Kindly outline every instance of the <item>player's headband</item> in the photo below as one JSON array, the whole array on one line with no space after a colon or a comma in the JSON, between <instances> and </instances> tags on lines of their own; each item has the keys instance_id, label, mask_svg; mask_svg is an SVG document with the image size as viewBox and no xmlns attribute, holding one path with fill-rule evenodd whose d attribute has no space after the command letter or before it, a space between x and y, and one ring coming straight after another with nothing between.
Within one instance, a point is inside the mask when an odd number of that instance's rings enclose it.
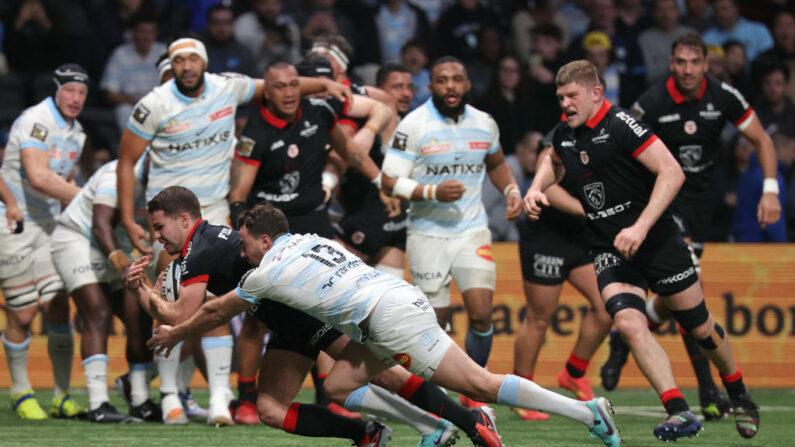
<instances>
[{"instance_id":1,"label":"player's headband","mask_svg":"<svg viewBox=\"0 0 795 447\"><path fill-rule=\"evenodd\" d=\"M170 59L166 58L167 59L164 59L159 63L157 67L158 73L158 78L161 82L162 80L164 75L167 71L172 70L172 67Z\"/></svg>"},{"instance_id":2,"label":"player's headband","mask_svg":"<svg viewBox=\"0 0 795 447\"><path fill-rule=\"evenodd\" d=\"M208 57L206 49L203 43L197 39L189 38L182 38L175 41L170 45L168 51L169 59L172 63L176 55L186 53L192 53L196 54L202 58L207 65L208 61Z\"/></svg>"},{"instance_id":3,"label":"player's headband","mask_svg":"<svg viewBox=\"0 0 795 447\"><path fill-rule=\"evenodd\" d=\"M340 50L338 46L331 44L332 45L320 44L316 44L312 47L311 52L321 54L327 54L334 59L341 68L343 72L347 71L349 61L346 55Z\"/></svg>"}]
</instances>

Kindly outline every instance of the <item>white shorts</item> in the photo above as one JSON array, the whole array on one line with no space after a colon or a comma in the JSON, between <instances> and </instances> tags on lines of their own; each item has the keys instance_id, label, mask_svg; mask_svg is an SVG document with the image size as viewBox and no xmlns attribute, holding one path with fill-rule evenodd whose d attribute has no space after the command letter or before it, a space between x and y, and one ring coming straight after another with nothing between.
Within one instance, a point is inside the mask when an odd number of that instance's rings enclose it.
<instances>
[{"instance_id":1,"label":"white shorts","mask_svg":"<svg viewBox=\"0 0 795 447\"><path fill-rule=\"evenodd\" d=\"M229 202L225 199L223 199L209 205L201 207L202 218L210 223L210 224L231 227L230 220Z\"/></svg>"},{"instance_id":2,"label":"white shorts","mask_svg":"<svg viewBox=\"0 0 795 447\"><path fill-rule=\"evenodd\" d=\"M429 302L422 292L415 287L402 287L390 290L381 298L371 314L365 344L374 355L390 366L401 365L415 374L427 380L432 377L451 345L453 341L438 324L435 313Z\"/></svg>"},{"instance_id":3,"label":"white shorts","mask_svg":"<svg viewBox=\"0 0 795 447\"><path fill-rule=\"evenodd\" d=\"M81 233L63 225L58 225L52 234L50 243L53 261L56 269L64 282L66 290L70 293L88 284L97 284L101 283L110 284L114 290L122 286L121 279L117 270L100 250L92 245L90 240Z\"/></svg>"},{"instance_id":4,"label":"white shorts","mask_svg":"<svg viewBox=\"0 0 795 447\"><path fill-rule=\"evenodd\" d=\"M61 289L62 285L52 261L49 244L51 231L55 225L54 221L35 222L29 221L24 222L24 231L19 234L12 233L7 226L5 215L0 215L0 285L8 307L12 309L21 309L36 304L39 300L39 293L43 290L51 292L56 289ZM55 296L51 293L47 293L41 296L41 304L50 300Z\"/></svg>"},{"instance_id":5,"label":"white shorts","mask_svg":"<svg viewBox=\"0 0 795 447\"><path fill-rule=\"evenodd\" d=\"M407 250L410 271L413 283L429 296L434 307L449 307L449 285L452 278L462 292L474 288L496 289L496 268L492 258L491 233L488 228L462 237L441 237L409 232L407 236Z\"/></svg>"}]
</instances>

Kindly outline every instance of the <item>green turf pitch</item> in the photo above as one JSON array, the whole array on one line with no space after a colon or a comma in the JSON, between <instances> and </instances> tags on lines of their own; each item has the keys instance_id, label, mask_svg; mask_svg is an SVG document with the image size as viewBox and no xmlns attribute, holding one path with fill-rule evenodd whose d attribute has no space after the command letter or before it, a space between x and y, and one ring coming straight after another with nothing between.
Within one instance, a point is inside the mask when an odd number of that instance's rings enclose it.
<instances>
[{"instance_id":1,"label":"green turf pitch","mask_svg":"<svg viewBox=\"0 0 795 447\"><path fill-rule=\"evenodd\" d=\"M321 438L306 438L288 434L262 425L227 428L208 427L200 420L187 426L171 427L153 423L121 425L107 424L93 424L83 421L50 420L42 421L22 421L9 409L7 389L0 392L0 446L149 446L153 445L198 447L203 446L349 446L350 441ZM762 408L761 432L752 440L741 439L736 432L732 419L706 423L700 438L680 439L676 445L681 446L719 447L764 446L795 446L795 428L792 422L795 415L795 390L755 390L753 395ZM597 446L601 445L589 437L584 426L559 416L554 416L547 422L523 422L506 408L496 407L497 425L506 446ZM616 421L621 431L626 446L663 446L652 434L653 426L663 419L663 411L655 394L649 390L630 390L606 393L616 406ZM415 446L420 437L411 428L395 423L388 424L395 430L391 446ZM50 391L38 391L37 397L45 410L49 409ZM201 404L207 405L207 393L203 390L197 390L194 395ZM121 410L127 406L111 391L111 402ZM73 395L81 404L87 405L87 394L77 392ZM697 397L693 391L684 393L691 403L697 403ZM304 391L299 396L299 400L306 401L311 398L310 392ZM472 445L464 436L456 445L461 446Z\"/></svg>"}]
</instances>

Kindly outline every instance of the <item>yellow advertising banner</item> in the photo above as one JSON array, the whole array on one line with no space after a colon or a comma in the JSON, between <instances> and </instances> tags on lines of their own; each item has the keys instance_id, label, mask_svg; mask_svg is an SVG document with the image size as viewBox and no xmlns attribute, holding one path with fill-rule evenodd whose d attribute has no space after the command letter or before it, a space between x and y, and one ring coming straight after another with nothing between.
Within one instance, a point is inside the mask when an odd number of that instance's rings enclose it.
<instances>
[{"instance_id":1,"label":"yellow advertising banner","mask_svg":"<svg viewBox=\"0 0 795 447\"><path fill-rule=\"evenodd\" d=\"M795 302L795 244L708 244L702 262L705 295L708 308L729 336L737 360L748 384L755 387L795 388ZM490 371L505 373L513 371L513 351L514 339L525 304L517 245L513 243L496 243L493 248L494 259L497 264L497 286L494 301L495 339L489 363ZM566 284L539 358L534 379L543 386L557 386L555 376L563 367L573 346L582 316L587 310L587 302L574 288ZM52 374L47 352L47 343L40 316L34 323L29 360L30 380L35 388L48 388L52 386ZM670 357L678 383L683 387L696 387L696 382L681 339L673 324L667 324L659 331L658 339ZM127 371L123 327L117 319L108 346L110 361L108 375L110 380ZM451 299L454 308L453 337L462 347L467 326L459 292L454 288ZM648 384L630 357L619 384L623 387L647 387ZM79 355L79 319L76 320L76 352L73 371L73 387L85 387ZM606 341L593 358L587 374L595 385L599 385L598 370L607 355ZM7 388L11 385L7 365L3 358L0 365L0 388ZM206 386L196 374L193 387ZM5 328L5 316L0 313L0 328Z\"/></svg>"}]
</instances>

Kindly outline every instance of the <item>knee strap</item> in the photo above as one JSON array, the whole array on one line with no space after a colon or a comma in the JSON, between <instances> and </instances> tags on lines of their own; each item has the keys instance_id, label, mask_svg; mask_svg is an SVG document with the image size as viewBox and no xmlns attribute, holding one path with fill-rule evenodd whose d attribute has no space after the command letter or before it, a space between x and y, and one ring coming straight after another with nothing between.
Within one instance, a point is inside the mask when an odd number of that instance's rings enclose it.
<instances>
[{"instance_id":1,"label":"knee strap","mask_svg":"<svg viewBox=\"0 0 795 447\"><path fill-rule=\"evenodd\" d=\"M605 306L608 313L610 314L611 318L614 318L616 313L624 309L632 308L637 310L645 315L645 300L641 297L635 294L629 293L621 293L613 296L606 301Z\"/></svg>"},{"instance_id":2,"label":"knee strap","mask_svg":"<svg viewBox=\"0 0 795 447\"><path fill-rule=\"evenodd\" d=\"M671 311L674 318L687 333L691 333L696 328L705 323L709 318L709 313L703 300L702 300L700 304L690 309L678 311Z\"/></svg>"},{"instance_id":3,"label":"knee strap","mask_svg":"<svg viewBox=\"0 0 795 447\"><path fill-rule=\"evenodd\" d=\"M702 340L696 339L697 343L703 348L707 350L714 350L718 348L723 341L725 333L721 326L716 322L713 328L708 337Z\"/></svg>"}]
</instances>

